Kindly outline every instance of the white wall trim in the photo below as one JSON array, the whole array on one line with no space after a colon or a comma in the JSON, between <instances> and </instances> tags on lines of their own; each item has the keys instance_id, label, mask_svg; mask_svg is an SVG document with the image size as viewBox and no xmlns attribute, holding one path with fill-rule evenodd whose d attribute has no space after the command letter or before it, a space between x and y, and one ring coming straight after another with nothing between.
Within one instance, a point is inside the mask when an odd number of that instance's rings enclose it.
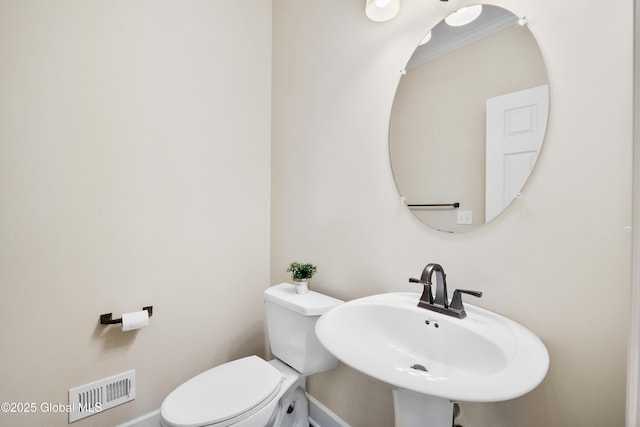
<instances>
[{"instance_id":1,"label":"white wall trim","mask_svg":"<svg viewBox=\"0 0 640 427\"><path fill-rule=\"evenodd\" d=\"M160 426L160 409L158 409L143 415L137 418L118 425L115 427L156 427Z\"/></svg>"},{"instance_id":2,"label":"white wall trim","mask_svg":"<svg viewBox=\"0 0 640 427\"><path fill-rule=\"evenodd\" d=\"M640 422L638 415L640 404L639 398L640 378L639 374L640 364L640 119L638 115L640 108L640 35L639 28L640 24L640 0L634 0L634 100L633 111L634 115L633 167L633 177L632 250L631 306L627 372L626 427L640 427Z\"/></svg>"},{"instance_id":3,"label":"white wall trim","mask_svg":"<svg viewBox=\"0 0 640 427\"><path fill-rule=\"evenodd\" d=\"M440 57L468 45L476 42L515 25L518 23L518 18L512 15L503 15L489 22L483 26L476 29L476 30L451 39L432 47L425 45L425 48L418 48L410 60L406 67L407 70L411 68Z\"/></svg>"},{"instance_id":4,"label":"white wall trim","mask_svg":"<svg viewBox=\"0 0 640 427\"><path fill-rule=\"evenodd\" d=\"M329 409L312 396L306 393L309 403L309 423L314 427L350 427L350 425L348 424Z\"/></svg>"}]
</instances>

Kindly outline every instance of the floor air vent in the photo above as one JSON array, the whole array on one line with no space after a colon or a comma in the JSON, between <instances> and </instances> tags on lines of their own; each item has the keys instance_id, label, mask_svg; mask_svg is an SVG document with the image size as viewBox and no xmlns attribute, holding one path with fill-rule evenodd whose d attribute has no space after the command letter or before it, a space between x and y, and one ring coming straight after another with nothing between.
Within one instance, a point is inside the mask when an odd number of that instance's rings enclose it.
<instances>
[{"instance_id":1,"label":"floor air vent","mask_svg":"<svg viewBox=\"0 0 640 427\"><path fill-rule=\"evenodd\" d=\"M69 403L70 407L69 416L69 423L73 422L121 404L135 399L135 370L131 370L126 372L88 384L83 385L69 390Z\"/></svg>"}]
</instances>

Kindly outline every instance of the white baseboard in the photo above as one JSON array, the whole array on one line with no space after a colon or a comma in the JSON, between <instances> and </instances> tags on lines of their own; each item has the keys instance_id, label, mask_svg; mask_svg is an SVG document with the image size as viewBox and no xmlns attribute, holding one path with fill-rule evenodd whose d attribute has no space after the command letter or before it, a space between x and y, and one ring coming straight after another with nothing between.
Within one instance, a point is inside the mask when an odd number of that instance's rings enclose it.
<instances>
[{"instance_id":1,"label":"white baseboard","mask_svg":"<svg viewBox=\"0 0 640 427\"><path fill-rule=\"evenodd\" d=\"M350 427L350 425L344 421L329 409L312 396L306 393L309 403L309 422L312 427ZM143 415L135 419L116 426L117 427L160 427L160 411L159 409Z\"/></svg>"},{"instance_id":2,"label":"white baseboard","mask_svg":"<svg viewBox=\"0 0 640 427\"><path fill-rule=\"evenodd\" d=\"M343 420L312 396L306 393L309 403L309 423L314 427L350 427L350 425Z\"/></svg>"},{"instance_id":3,"label":"white baseboard","mask_svg":"<svg viewBox=\"0 0 640 427\"><path fill-rule=\"evenodd\" d=\"M116 426L117 427L160 427L160 411L158 408L157 410L150 412L139 417L135 419Z\"/></svg>"}]
</instances>

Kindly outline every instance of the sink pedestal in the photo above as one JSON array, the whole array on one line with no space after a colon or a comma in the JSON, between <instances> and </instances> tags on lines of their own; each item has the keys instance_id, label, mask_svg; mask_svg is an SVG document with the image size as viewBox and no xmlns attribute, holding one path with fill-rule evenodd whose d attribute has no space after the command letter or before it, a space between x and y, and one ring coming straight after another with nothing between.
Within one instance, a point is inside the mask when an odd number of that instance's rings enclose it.
<instances>
[{"instance_id":1,"label":"sink pedestal","mask_svg":"<svg viewBox=\"0 0 640 427\"><path fill-rule=\"evenodd\" d=\"M395 427L452 427L453 418L454 404L450 400L431 396L402 389L394 389L393 394L395 417Z\"/></svg>"}]
</instances>

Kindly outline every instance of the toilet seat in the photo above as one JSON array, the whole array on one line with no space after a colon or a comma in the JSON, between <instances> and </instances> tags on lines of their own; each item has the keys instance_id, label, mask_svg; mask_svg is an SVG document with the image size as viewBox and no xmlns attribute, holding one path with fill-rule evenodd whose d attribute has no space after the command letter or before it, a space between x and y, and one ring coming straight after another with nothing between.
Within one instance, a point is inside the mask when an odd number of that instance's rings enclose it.
<instances>
[{"instance_id":1,"label":"toilet seat","mask_svg":"<svg viewBox=\"0 0 640 427\"><path fill-rule=\"evenodd\" d=\"M284 379L283 374L267 362L256 356L250 356L217 366L194 377L182 384L166 397L161 407L161 416L163 425L179 427L188 427L211 426L221 427L233 424L255 413L270 403L279 392Z\"/></svg>"}]
</instances>

